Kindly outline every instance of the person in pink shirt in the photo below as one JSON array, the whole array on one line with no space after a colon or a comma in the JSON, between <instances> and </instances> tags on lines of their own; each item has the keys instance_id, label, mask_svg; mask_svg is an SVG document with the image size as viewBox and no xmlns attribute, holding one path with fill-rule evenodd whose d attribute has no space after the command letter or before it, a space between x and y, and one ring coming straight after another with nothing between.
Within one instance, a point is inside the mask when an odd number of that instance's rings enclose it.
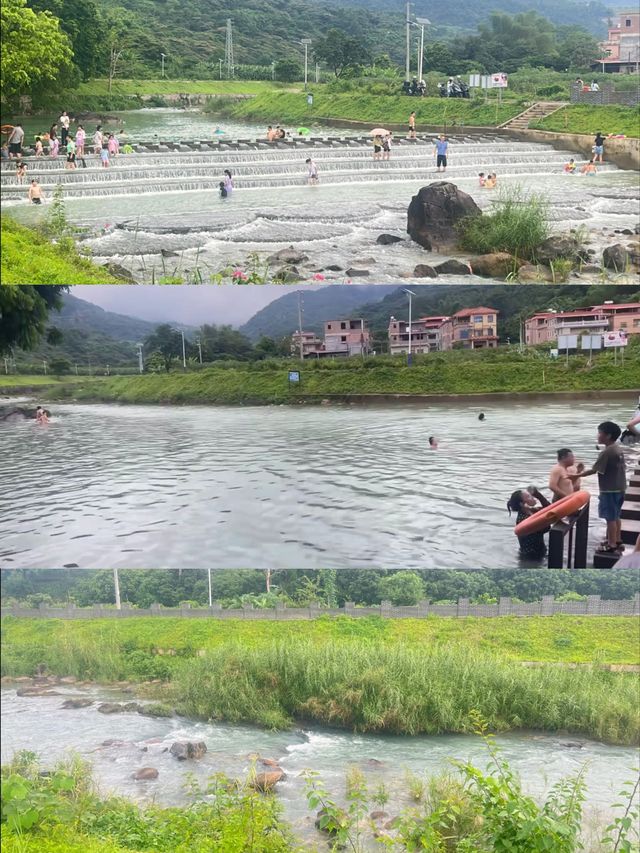
<instances>
[{"instance_id":1,"label":"person in pink shirt","mask_svg":"<svg viewBox=\"0 0 640 853\"><path fill-rule=\"evenodd\" d=\"M108 139L108 150L110 155L113 156L117 155L119 152L119 142L116 136L111 132Z\"/></svg>"},{"instance_id":2,"label":"person in pink shirt","mask_svg":"<svg viewBox=\"0 0 640 853\"><path fill-rule=\"evenodd\" d=\"M78 125L75 138L76 146L76 155L80 157L84 156L84 148L85 144L86 136L84 129L82 125Z\"/></svg>"}]
</instances>

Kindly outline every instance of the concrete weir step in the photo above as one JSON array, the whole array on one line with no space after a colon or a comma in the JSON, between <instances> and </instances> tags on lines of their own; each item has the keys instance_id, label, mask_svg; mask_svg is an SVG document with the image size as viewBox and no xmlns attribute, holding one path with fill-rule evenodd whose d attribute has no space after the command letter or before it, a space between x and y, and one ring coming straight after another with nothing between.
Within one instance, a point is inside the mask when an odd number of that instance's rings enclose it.
<instances>
[{"instance_id":1,"label":"concrete weir step","mask_svg":"<svg viewBox=\"0 0 640 853\"><path fill-rule=\"evenodd\" d=\"M640 520L640 502L625 500L622 507L621 516L624 519Z\"/></svg>"},{"instance_id":2,"label":"concrete weir step","mask_svg":"<svg viewBox=\"0 0 640 853\"><path fill-rule=\"evenodd\" d=\"M611 569L620 558L620 555L613 555L596 552L593 559L593 567L597 569Z\"/></svg>"},{"instance_id":3,"label":"concrete weir step","mask_svg":"<svg viewBox=\"0 0 640 853\"><path fill-rule=\"evenodd\" d=\"M625 494L625 498L626 502L632 501L635 502L640 502L640 487L636 486L630 486L627 490Z\"/></svg>"},{"instance_id":4,"label":"concrete weir step","mask_svg":"<svg viewBox=\"0 0 640 853\"><path fill-rule=\"evenodd\" d=\"M637 539L640 534L640 519L633 519L624 517L622 520L621 538L624 543L630 545L635 545Z\"/></svg>"}]
</instances>

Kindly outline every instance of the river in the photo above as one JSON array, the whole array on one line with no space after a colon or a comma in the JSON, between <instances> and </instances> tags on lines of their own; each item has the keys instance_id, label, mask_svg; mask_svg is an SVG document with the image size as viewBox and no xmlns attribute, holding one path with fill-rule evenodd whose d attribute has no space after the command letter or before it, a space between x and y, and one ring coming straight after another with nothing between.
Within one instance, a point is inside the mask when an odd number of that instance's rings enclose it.
<instances>
[{"instance_id":1,"label":"river","mask_svg":"<svg viewBox=\"0 0 640 853\"><path fill-rule=\"evenodd\" d=\"M95 705L83 709L63 710L61 696L18 697L14 689L2 689L2 763L20 749L35 751L48 766L72 750L89 760L102 793L114 792L140 802L157 802L174 805L188 801L183 789L186 773L193 772L200 783L219 771L236 778L246 778L251 768L251 753L276 760L288 776L276 788L287 818L301 837L314 838L313 815L307 808L301 774L306 768L318 772L329 791L342 802L347 769L354 766L363 773L372 792L383 782L391 798L383 809L392 816L412 804L408 795L407 772L425 778L448 768L452 759L467 760L484 769L487 765L487 752L480 739L462 735L414 737L364 735L319 728L269 732L251 726L198 722L183 718L151 718L134 713L98 714ZM504 757L521 776L525 791L541 800L555 782L586 767L587 798L585 827L594 819L602 821L618 798L621 780L632 777L638 754L634 747L610 746L569 736L524 732L499 736L496 740ZM174 740L204 740L209 750L202 760L179 763L165 750ZM91 686L80 692L99 700L123 699L122 693ZM131 778L136 769L151 765L160 771L157 781L137 782ZM79 690L57 686L55 691L78 696ZM109 746L102 745L105 740L121 741ZM566 744L582 744L581 749Z\"/></svg>"},{"instance_id":2,"label":"river","mask_svg":"<svg viewBox=\"0 0 640 853\"><path fill-rule=\"evenodd\" d=\"M2 424L3 474L0 520L0 565L7 568L52 568L75 564L82 568L428 568L513 568L519 564L518 547L505 503L513 490L534 484L544 488L558 448L568 445L588 466L596 457L596 425L606 419L626 423L636 397L630 393L629 399L448 402L425 405L302 407L191 407L52 404L53 422L46 428L27 421ZM591 510L590 553L604 532L594 499ZM430 434L440 438L438 451L427 448ZM597 493L596 477L585 479L584 486Z\"/></svg>"}]
</instances>

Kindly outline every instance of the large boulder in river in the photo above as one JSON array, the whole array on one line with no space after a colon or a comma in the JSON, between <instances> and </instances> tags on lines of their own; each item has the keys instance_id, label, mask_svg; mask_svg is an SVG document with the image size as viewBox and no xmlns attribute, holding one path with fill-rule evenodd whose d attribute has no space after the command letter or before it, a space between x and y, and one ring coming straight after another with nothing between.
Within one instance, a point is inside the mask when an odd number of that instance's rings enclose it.
<instances>
[{"instance_id":1,"label":"large boulder in river","mask_svg":"<svg viewBox=\"0 0 640 853\"><path fill-rule=\"evenodd\" d=\"M398 236L386 233L377 236L376 243L380 245L391 245L398 242L402 242L403 238Z\"/></svg>"},{"instance_id":2,"label":"large boulder in river","mask_svg":"<svg viewBox=\"0 0 640 853\"><path fill-rule=\"evenodd\" d=\"M570 235L556 235L548 238L538 246L535 253L537 261L542 264L548 265L552 262L558 259L568 259L577 262L585 257L586 253L582 248L581 243L574 237Z\"/></svg>"},{"instance_id":3,"label":"large boulder in river","mask_svg":"<svg viewBox=\"0 0 640 853\"><path fill-rule=\"evenodd\" d=\"M86 697L73 697L64 701L61 708L66 709L77 709L87 707L92 705L94 701L93 699Z\"/></svg>"},{"instance_id":4,"label":"large boulder in river","mask_svg":"<svg viewBox=\"0 0 640 853\"><path fill-rule=\"evenodd\" d=\"M453 275L470 275L472 271L469 264L454 259L450 259L434 267L438 275L442 274Z\"/></svg>"},{"instance_id":5,"label":"large boulder in river","mask_svg":"<svg viewBox=\"0 0 640 853\"><path fill-rule=\"evenodd\" d=\"M267 258L267 262L271 265L279 264L294 265L301 264L304 262L309 260L309 257L300 251L295 249L292 245L274 253Z\"/></svg>"},{"instance_id":6,"label":"large boulder in river","mask_svg":"<svg viewBox=\"0 0 640 853\"><path fill-rule=\"evenodd\" d=\"M553 274L550 268L542 265L525 264L518 269L518 282L522 284L527 283L536 283L553 282Z\"/></svg>"},{"instance_id":7,"label":"large boulder in river","mask_svg":"<svg viewBox=\"0 0 640 853\"><path fill-rule=\"evenodd\" d=\"M179 760L196 759L202 758L207 751L207 745L202 741L197 742L185 741L182 741L171 744L170 753Z\"/></svg>"},{"instance_id":8,"label":"large boulder in river","mask_svg":"<svg viewBox=\"0 0 640 853\"><path fill-rule=\"evenodd\" d=\"M437 278L438 274L435 269L431 266L426 264L419 264L414 267L413 276L417 278Z\"/></svg>"},{"instance_id":9,"label":"large boulder in river","mask_svg":"<svg viewBox=\"0 0 640 853\"><path fill-rule=\"evenodd\" d=\"M617 272L624 272L627 268L630 259L629 254L626 249L622 244L619 243L605 248L603 252L603 263L606 268L614 270Z\"/></svg>"},{"instance_id":10,"label":"large boulder in river","mask_svg":"<svg viewBox=\"0 0 640 853\"><path fill-rule=\"evenodd\" d=\"M457 239L456 227L461 220L467 217L480 215L481 211L471 196L460 190L450 182L443 181L433 183L420 189L417 195L413 196L408 209L407 233L415 241L431 252L434 245L440 246L453 245Z\"/></svg>"}]
</instances>

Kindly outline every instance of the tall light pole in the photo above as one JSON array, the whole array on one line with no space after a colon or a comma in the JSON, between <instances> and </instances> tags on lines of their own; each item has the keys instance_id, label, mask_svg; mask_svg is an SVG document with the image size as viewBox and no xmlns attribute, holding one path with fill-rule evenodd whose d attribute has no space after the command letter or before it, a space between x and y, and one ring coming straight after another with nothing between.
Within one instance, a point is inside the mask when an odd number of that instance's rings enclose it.
<instances>
[{"instance_id":1,"label":"tall light pole","mask_svg":"<svg viewBox=\"0 0 640 853\"><path fill-rule=\"evenodd\" d=\"M161 52L161 75L163 79L165 76L165 56L167 55Z\"/></svg>"},{"instance_id":2,"label":"tall light pole","mask_svg":"<svg viewBox=\"0 0 640 853\"><path fill-rule=\"evenodd\" d=\"M182 353L183 369L186 370L186 353L185 340L184 331L174 328L173 331L177 332L181 335L182 341Z\"/></svg>"},{"instance_id":3,"label":"tall light pole","mask_svg":"<svg viewBox=\"0 0 640 853\"><path fill-rule=\"evenodd\" d=\"M207 569L208 577L208 596L209 608L213 607L212 606L212 587L211 572L211 568Z\"/></svg>"},{"instance_id":4,"label":"tall light pole","mask_svg":"<svg viewBox=\"0 0 640 853\"><path fill-rule=\"evenodd\" d=\"M114 567L113 572L114 585L115 601L116 609L121 610L121 601L119 581L118 569Z\"/></svg>"},{"instance_id":5,"label":"tall light pole","mask_svg":"<svg viewBox=\"0 0 640 853\"><path fill-rule=\"evenodd\" d=\"M225 61L221 58L218 60L219 64L219 78L221 81L222 77L222 69L223 61Z\"/></svg>"},{"instance_id":6,"label":"tall light pole","mask_svg":"<svg viewBox=\"0 0 640 853\"><path fill-rule=\"evenodd\" d=\"M412 297L417 294L409 290L403 288L404 292L408 293L409 301L409 317L408 340L408 359L407 361L409 367L412 363Z\"/></svg>"},{"instance_id":7,"label":"tall light pole","mask_svg":"<svg viewBox=\"0 0 640 853\"><path fill-rule=\"evenodd\" d=\"M421 82L423 78L424 46L424 34L425 26L427 26L431 23L429 19L416 17L416 23L420 28L421 33L420 40L419 62L418 75L418 82Z\"/></svg>"},{"instance_id":8,"label":"tall light pole","mask_svg":"<svg viewBox=\"0 0 640 853\"><path fill-rule=\"evenodd\" d=\"M143 344L141 343L136 344L137 349L138 361L139 373L142 374L144 370L143 355Z\"/></svg>"},{"instance_id":9,"label":"tall light pole","mask_svg":"<svg viewBox=\"0 0 640 853\"><path fill-rule=\"evenodd\" d=\"M303 361L304 359L303 334L302 336L302 295L300 291L298 291L298 313L299 335L299 352L300 360Z\"/></svg>"},{"instance_id":10,"label":"tall light pole","mask_svg":"<svg viewBox=\"0 0 640 853\"><path fill-rule=\"evenodd\" d=\"M410 66L411 58L410 60L411 38L411 2L406 2L406 57L405 78L408 83L410 80Z\"/></svg>"},{"instance_id":11,"label":"tall light pole","mask_svg":"<svg viewBox=\"0 0 640 853\"><path fill-rule=\"evenodd\" d=\"M305 91L307 90L308 78L308 46L312 43L311 39L306 38L301 40L301 44L304 45L305 53L304 76L304 87Z\"/></svg>"}]
</instances>

